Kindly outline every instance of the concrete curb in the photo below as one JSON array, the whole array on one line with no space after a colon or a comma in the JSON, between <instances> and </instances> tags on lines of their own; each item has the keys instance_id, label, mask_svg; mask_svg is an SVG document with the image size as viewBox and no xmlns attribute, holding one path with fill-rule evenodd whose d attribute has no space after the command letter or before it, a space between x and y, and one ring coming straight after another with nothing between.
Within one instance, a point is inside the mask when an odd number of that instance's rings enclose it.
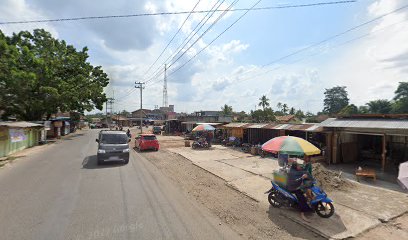
<instances>
[{"instance_id":1,"label":"concrete curb","mask_svg":"<svg viewBox=\"0 0 408 240\"><path fill-rule=\"evenodd\" d=\"M192 163L195 166L203 170L220 179L225 182L225 186L226 185L232 189L240 193L254 201L259 203L259 200L256 199L252 197L244 192L240 191L240 190L233 186L228 182L223 179L210 171L206 170L208 169L203 168L200 166L196 164L189 159L178 153L173 152L169 151L170 152L174 154L176 154ZM167 149L166 151L168 151Z\"/></svg>"}]
</instances>

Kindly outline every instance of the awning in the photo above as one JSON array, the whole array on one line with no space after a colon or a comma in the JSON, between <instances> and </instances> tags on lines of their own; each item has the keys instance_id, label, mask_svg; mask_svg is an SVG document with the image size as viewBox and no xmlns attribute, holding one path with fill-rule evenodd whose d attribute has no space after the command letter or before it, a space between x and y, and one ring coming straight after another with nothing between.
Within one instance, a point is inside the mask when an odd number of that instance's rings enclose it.
<instances>
[{"instance_id":1,"label":"awning","mask_svg":"<svg viewBox=\"0 0 408 240\"><path fill-rule=\"evenodd\" d=\"M247 128L253 124L243 123L230 123L225 125L222 127L229 128Z\"/></svg>"},{"instance_id":2,"label":"awning","mask_svg":"<svg viewBox=\"0 0 408 240\"><path fill-rule=\"evenodd\" d=\"M310 132L322 132L324 128L322 126L316 125L314 125L310 127L305 130L305 131Z\"/></svg>"},{"instance_id":3,"label":"awning","mask_svg":"<svg viewBox=\"0 0 408 240\"><path fill-rule=\"evenodd\" d=\"M246 128L251 129L258 129L263 128L269 125L270 124L253 124L248 127Z\"/></svg>"},{"instance_id":4,"label":"awning","mask_svg":"<svg viewBox=\"0 0 408 240\"><path fill-rule=\"evenodd\" d=\"M280 124L275 126L274 125L273 129L285 130L291 127L293 125L291 124Z\"/></svg>"},{"instance_id":5,"label":"awning","mask_svg":"<svg viewBox=\"0 0 408 240\"><path fill-rule=\"evenodd\" d=\"M296 130L300 131L304 131L314 125L312 124L298 124L290 126L287 130L291 130L296 131Z\"/></svg>"},{"instance_id":6,"label":"awning","mask_svg":"<svg viewBox=\"0 0 408 240\"><path fill-rule=\"evenodd\" d=\"M33 123L29 122L22 121L20 122L0 122L0 126L12 127L17 128L21 128L38 127L44 127L44 125L40 124Z\"/></svg>"}]
</instances>

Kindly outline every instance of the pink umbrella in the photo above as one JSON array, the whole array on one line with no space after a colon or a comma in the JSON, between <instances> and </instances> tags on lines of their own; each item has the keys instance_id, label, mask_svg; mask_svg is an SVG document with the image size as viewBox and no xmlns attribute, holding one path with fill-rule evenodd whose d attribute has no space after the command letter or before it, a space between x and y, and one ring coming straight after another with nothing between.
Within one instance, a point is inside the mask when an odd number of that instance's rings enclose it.
<instances>
[{"instance_id":1,"label":"pink umbrella","mask_svg":"<svg viewBox=\"0 0 408 240\"><path fill-rule=\"evenodd\" d=\"M402 188L407 189L408 189L408 160L407 162L401 163L399 167L398 182L401 186Z\"/></svg>"}]
</instances>

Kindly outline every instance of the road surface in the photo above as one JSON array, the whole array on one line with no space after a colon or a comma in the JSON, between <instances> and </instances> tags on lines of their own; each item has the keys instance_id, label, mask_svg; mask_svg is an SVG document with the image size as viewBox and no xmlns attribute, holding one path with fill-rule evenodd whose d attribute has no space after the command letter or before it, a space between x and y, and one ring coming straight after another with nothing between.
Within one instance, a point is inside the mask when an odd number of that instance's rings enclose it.
<instances>
[{"instance_id":1,"label":"road surface","mask_svg":"<svg viewBox=\"0 0 408 240\"><path fill-rule=\"evenodd\" d=\"M101 167L96 164L96 153L97 147L95 140L98 130L88 130L47 147L15 161L10 165L0 170L0 235L2 240L29 239L55 240L62 239L85 240L92 239L239 239L236 233L223 224L199 205L184 195L178 187L173 185L153 166L140 154L132 150L129 165L117 164L106 164Z\"/></svg>"}]
</instances>

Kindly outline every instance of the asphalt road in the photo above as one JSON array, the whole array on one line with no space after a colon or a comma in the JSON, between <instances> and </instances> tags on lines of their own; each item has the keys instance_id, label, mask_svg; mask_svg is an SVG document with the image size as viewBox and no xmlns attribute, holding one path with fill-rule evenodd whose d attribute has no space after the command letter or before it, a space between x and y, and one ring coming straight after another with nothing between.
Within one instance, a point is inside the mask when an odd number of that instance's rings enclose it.
<instances>
[{"instance_id":1,"label":"asphalt road","mask_svg":"<svg viewBox=\"0 0 408 240\"><path fill-rule=\"evenodd\" d=\"M239 239L239 236L225 225L219 225L219 220L181 192L179 188L171 183L140 154L132 150L130 164L106 164L101 167L96 164L96 142L97 130L89 130L46 147L14 162L10 165L0 170L0 239L5 240L40 239L45 240L72 239L76 240L97 239Z\"/></svg>"}]
</instances>

